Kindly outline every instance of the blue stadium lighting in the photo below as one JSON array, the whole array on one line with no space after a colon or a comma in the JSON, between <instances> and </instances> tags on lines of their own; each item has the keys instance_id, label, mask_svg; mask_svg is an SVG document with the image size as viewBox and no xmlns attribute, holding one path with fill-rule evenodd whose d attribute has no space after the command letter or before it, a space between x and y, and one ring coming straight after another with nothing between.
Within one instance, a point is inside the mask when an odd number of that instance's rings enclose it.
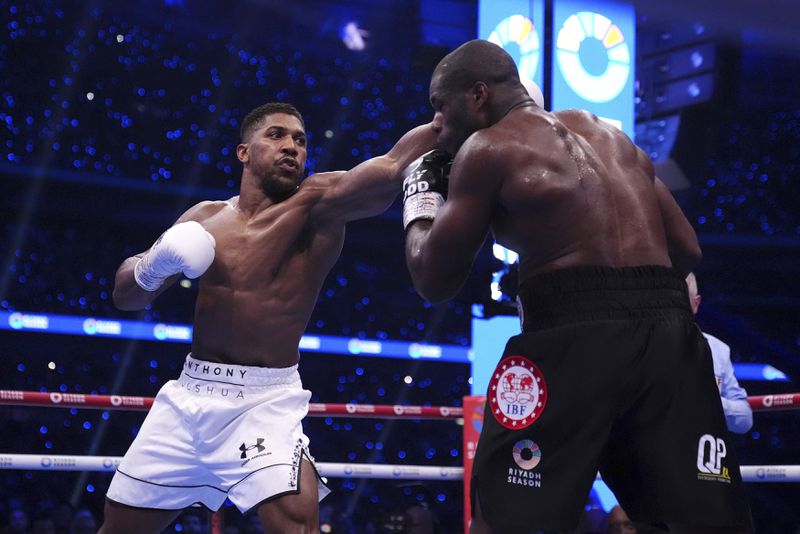
<instances>
[{"instance_id":1,"label":"blue stadium lighting","mask_svg":"<svg viewBox=\"0 0 800 534\"><path fill-rule=\"evenodd\" d=\"M500 283L503 277L506 273L506 269L502 269L493 273L490 284L490 295L493 300L498 302L502 300L503 294L500 287Z\"/></svg>"},{"instance_id":2,"label":"blue stadium lighting","mask_svg":"<svg viewBox=\"0 0 800 534\"><path fill-rule=\"evenodd\" d=\"M736 363L734 366L736 376L739 380L762 381L769 381L786 382L790 381L789 377L783 372L770 365L755 363Z\"/></svg>"},{"instance_id":3,"label":"blue stadium lighting","mask_svg":"<svg viewBox=\"0 0 800 534\"><path fill-rule=\"evenodd\" d=\"M342 41L349 50L357 51L361 51L366 48L366 44L364 37L368 36L368 32L360 28L356 21L350 21L343 26L340 32L340 37Z\"/></svg>"},{"instance_id":4,"label":"blue stadium lighting","mask_svg":"<svg viewBox=\"0 0 800 534\"><path fill-rule=\"evenodd\" d=\"M496 243L493 246L493 256L507 265L513 264L518 261L518 254L515 252L500 245Z\"/></svg>"},{"instance_id":5,"label":"blue stadium lighting","mask_svg":"<svg viewBox=\"0 0 800 534\"><path fill-rule=\"evenodd\" d=\"M618 502L615 496L608 486L601 480L596 480L593 484L593 491L594 491L602 509L607 513L615 506L619 503Z\"/></svg>"},{"instance_id":6,"label":"blue stadium lighting","mask_svg":"<svg viewBox=\"0 0 800 534\"><path fill-rule=\"evenodd\" d=\"M34 313L15 311L16 312L0 312L0 330L11 330L97 337L105 337L181 343L189 343L192 338L192 325L180 324L152 323L150 322ZM400 341L351 338L323 335L306 335L301 338L300 349L304 351L337 354L458 362L469 363L469 348L455 345L440 345ZM157 360L150 363L151 368L158 368Z\"/></svg>"}]
</instances>

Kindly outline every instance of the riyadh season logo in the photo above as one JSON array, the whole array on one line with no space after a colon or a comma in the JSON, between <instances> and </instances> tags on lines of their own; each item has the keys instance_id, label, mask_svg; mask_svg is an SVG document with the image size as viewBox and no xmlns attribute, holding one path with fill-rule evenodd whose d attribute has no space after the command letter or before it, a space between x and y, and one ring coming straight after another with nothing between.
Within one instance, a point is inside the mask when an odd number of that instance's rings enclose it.
<instances>
[{"instance_id":1,"label":"riyadh season logo","mask_svg":"<svg viewBox=\"0 0 800 534\"><path fill-rule=\"evenodd\" d=\"M541 461L542 453L537 443L529 439L526 439L516 442L512 449L512 457L517 467L512 466L508 467L507 474L507 483L509 484L532 488L539 488L542 484L542 473L534 471Z\"/></svg>"},{"instance_id":2,"label":"riyadh season logo","mask_svg":"<svg viewBox=\"0 0 800 534\"><path fill-rule=\"evenodd\" d=\"M518 441L514 446L512 452L512 456L515 462L521 469L530 470L536 467L541 460L542 453L537 443L531 440L527 439Z\"/></svg>"}]
</instances>

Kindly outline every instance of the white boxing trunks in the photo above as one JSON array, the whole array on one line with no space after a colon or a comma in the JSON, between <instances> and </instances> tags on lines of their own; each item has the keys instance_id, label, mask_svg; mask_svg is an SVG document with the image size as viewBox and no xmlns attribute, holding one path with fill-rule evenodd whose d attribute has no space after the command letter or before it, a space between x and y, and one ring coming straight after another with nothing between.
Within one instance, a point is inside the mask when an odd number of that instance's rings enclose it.
<instances>
[{"instance_id":1,"label":"white boxing trunks","mask_svg":"<svg viewBox=\"0 0 800 534\"><path fill-rule=\"evenodd\" d=\"M107 493L109 500L135 507L177 510L198 503L217 511L228 497L243 513L266 500L286 494L298 494L302 457L315 465L308 449L309 440L303 433L301 421L307 415L310 392L303 389L297 367L281 368L250 367L215 363L194 359L188 355L179 379L170 381L161 388L139 432L119 466ZM319 500L330 492L317 473Z\"/></svg>"}]
</instances>

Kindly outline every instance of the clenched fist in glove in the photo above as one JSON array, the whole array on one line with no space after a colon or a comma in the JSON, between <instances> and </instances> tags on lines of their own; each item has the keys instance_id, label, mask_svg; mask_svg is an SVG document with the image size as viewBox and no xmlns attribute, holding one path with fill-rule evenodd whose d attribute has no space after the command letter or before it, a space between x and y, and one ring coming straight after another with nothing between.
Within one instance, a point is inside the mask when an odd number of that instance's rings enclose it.
<instances>
[{"instance_id":1,"label":"clenched fist in glove","mask_svg":"<svg viewBox=\"0 0 800 534\"><path fill-rule=\"evenodd\" d=\"M212 235L205 230L201 224L192 221L177 224L168 229L136 264L134 270L134 275L137 285L148 291L156 291L170 276L181 273L192 279L200 276L206 271L213 261L215 254L215 241Z\"/></svg>"}]
</instances>

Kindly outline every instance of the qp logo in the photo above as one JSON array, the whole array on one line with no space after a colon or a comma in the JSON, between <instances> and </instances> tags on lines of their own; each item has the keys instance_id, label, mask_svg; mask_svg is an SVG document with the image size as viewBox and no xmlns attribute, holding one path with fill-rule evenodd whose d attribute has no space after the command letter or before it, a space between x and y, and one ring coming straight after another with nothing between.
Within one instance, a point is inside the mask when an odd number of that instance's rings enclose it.
<instances>
[{"instance_id":1,"label":"qp logo","mask_svg":"<svg viewBox=\"0 0 800 534\"><path fill-rule=\"evenodd\" d=\"M617 25L603 15L592 12L577 12L567 18L558 33L556 45L556 57L559 68L567 85L579 96L588 102L597 103L609 102L619 96L626 85L631 73L631 53L625 36Z\"/></svg>"},{"instance_id":2,"label":"qp logo","mask_svg":"<svg viewBox=\"0 0 800 534\"><path fill-rule=\"evenodd\" d=\"M697 468L700 473L711 475L718 475L729 479L728 468L722 466L722 462L727 453L727 448L723 439L714 437L709 434L705 434L700 439L698 443L697 458Z\"/></svg>"},{"instance_id":3,"label":"qp logo","mask_svg":"<svg viewBox=\"0 0 800 534\"><path fill-rule=\"evenodd\" d=\"M487 40L501 47L509 53L515 61L520 72L520 77L525 77L534 81L541 54L541 44L538 32L532 21L528 17L518 14L514 14L500 21L491 32Z\"/></svg>"}]
</instances>

